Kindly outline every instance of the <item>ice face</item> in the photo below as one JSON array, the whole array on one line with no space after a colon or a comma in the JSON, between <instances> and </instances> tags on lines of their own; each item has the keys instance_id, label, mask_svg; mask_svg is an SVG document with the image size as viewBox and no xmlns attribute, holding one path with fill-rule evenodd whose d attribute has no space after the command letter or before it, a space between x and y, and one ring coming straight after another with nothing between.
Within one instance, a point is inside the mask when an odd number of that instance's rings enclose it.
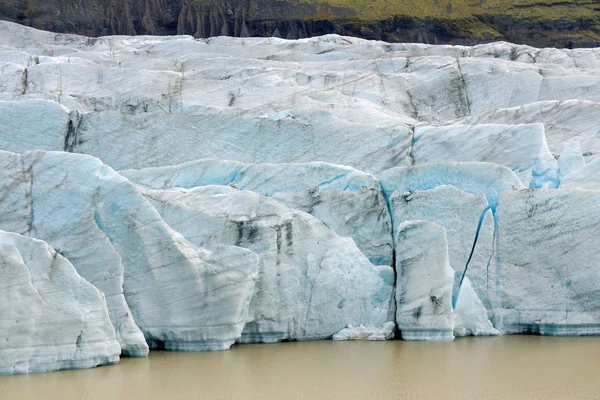
<instances>
[{"instance_id":1,"label":"ice face","mask_svg":"<svg viewBox=\"0 0 600 400\"><path fill-rule=\"evenodd\" d=\"M597 310L597 296L600 270L596 268L599 251L595 239L598 222L592 216L597 215L600 204L600 196L594 191L557 189L508 193L500 195L497 216L498 224L495 246L495 252L490 269L489 279L492 284L489 294L492 306L491 312L494 326L503 333L533 333L563 335L575 335L596 334L600 332L600 316Z\"/></svg>"},{"instance_id":2,"label":"ice face","mask_svg":"<svg viewBox=\"0 0 600 400\"><path fill-rule=\"evenodd\" d=\"M469 194L484 194L489 205L493 207L497 206L497 199L499 194L505 191L521 190L525 188L517 176L508 168L489 163L462 162L460 163L442 163L428 164L407 168L394 168L386 171L379 176L384 194L389 197L396 191L409 192L428 190L445 185L454 186Z\"/></svg>"},{"instance_id":3,"label":"ice face","mask_svg":"<svg viewBox=\"0 0 600 400\"><path fill-rule=\"evenodd\" d=\"M11 374L52 371L61 369L86 368L118 362L121 349L117 342L104 297L100 291L81 277L70 262L44 242L14 233L0 231L0 269L2 278L0 288L0 330L3 338L0 348L0 374Z\"/></svg>"},{"instance_id":4,"label":"ice face","mask_svg":"<svg viewBox=\"0 0 600 400\"><path fill-rule=\"evenodd\" d=\"M23 100L18 102L10 101L0 101L0 110L3 126L0 136L0 149L20 153L34 149L65 150L65 140L69 127L72 112L57 102L46 100ZM22 124L34 115L41 123L36 124L36 128L32 130L30 124ZM77 123L71 126L76 127Z\"/></svg>"},{"instance_id":5,"label":"ice face","mask_svg":"<svg viewBox=\"0 0 600 400\"><path fill-rule=\"evenodd\" d=\"M600 165L600 160L596 159L588 164L574 170L563 178L560 185L560 188L565 189L574 189L576 188L594 190L600 190L600 177L599 173ZM576 158L574 162L578 162Z\"/></svg>"},{"instance_id":6,"label":"ice face","mask_svg":"<svg viewBox=\"0 0 600 400\"><path fill-rule=\"evenodd\" d=\"M567 176L577 170L585 166L586 162L584 157L581 152L580 139L572 139L567 141L558 161L559 173L559 178L561 181Z\"/></svg>"},{"instance_id":7,"label":"ice face","mask_svg":"<svg viewBox=\"0 0 600 400\"><path fill-rule=\"evenodd\" d=\"M453 291L455 295L459 292L458 284L468 265L467 275L473 283L476 291L480 298L486 303L487 281L487 266L493 250L494 224L493 216L484 195L475 195L469 194L453 186L444 185L433 189L421 191L410 192L395 191L390 198L390 207L395 228L394 237L398 241L398 230L402 223L412 220L422 220L434 223L444 228L447 234L447 241L449 256L449 261L456 273L455 285Z\"/></svg>"},{"instance_id":8,"label":"ice face","mask_svg":"<svg viewBox=\"0 0 600 400\"><path fill-rule=\"evenodd\" d=\"M124 179L115 174L106 176L105 166L98 160L91 157L58 152L28 152L23 155L0 151L0 162L4 167L1 171L4 195L0 201L0 207L9 213L0 219L0 228L47 241L58 252L68 258L81 276L101 290L105 295L111 320L116 329L117 339L124 353L131 355L145 355L149 351L141 332L134 321L123 294L123 260L111 241L97 224L99 214L96 210L99 198L97 190L104 182L109 185Z\"/></svg>"},{"instance_id":9,"label":"ice face","mask_svg":"<svg viewBox=\"0 0 600 400\"><path fill-rule=\"evenodd\" d=\"M398 286L396 290L396 301L397 305L396 322L404 340L438 340L445 341L454 339L453 333L455 325L452 303L452 289L454 281L454 272L449 261L445 229L437 224L425 221L406 221L399 226L398 233L396 269Z\"/></svg>"},{"instance_id":10,"label":"ice face","mask_svg":"<svg viewBox=\"0 0 600 400\"><path fill-rule=\"evenodd\" d=\"M248 191L237 191L229 194L201 195L184 191L147 189L144 194L169 225L196 246L210 249L224 245L242 246L255 252L259 258L259 272L249 312L249 320L239 341L244 343L279 341L285 339L321 339L329 337L348 325L380 326L392 318L393 269L389 266L373 266L350 239L339 237L320 220L305 213L287 208L273 200Z\"/></svg>"},{"instance_id":11,"label":"ice face","mask_svg":"<svg viewBox=\"0 0 600 400\"><path fill-rule=\"evenodd\" d=\"M546 143L543 124L515 125L495 125L481 124L477 125L421 126L415 128L415 135L412 155L415 165L445 162L489 162L507 167L517 174L525 186L536 187L541 187L549 185L556 186L557 174L556 160L552 156Z\"/></svg>"},{"instance_id":12,"label":"ice face","mask_svg":"<svg viewBox=\"0 0 600 400\"><path fill-rule=\"evenodd\" d=\"M287 206L314 215L324 222L340 236L352 238L360 249L374 265L392 265L393 249L391 234L391 222L386 202L380 190L379 181L369 174L347 167L324 163L252 164L213 160L201 160L174 166L121 171L122 175L139 184L153 188L192 188L199 189L208 184L226 185L237 188L251 191L270 197Z\"/></svg>"},{"instance_id":13,"label":"ice face","mask_svg":"<svg viewBox=\"0 0 600 400\"><path fill-rule=\"evenodd\" d=\"M144 337L154 346L175 349L226 349L237 340L246 322L245 317L254 288L258 259L248 250L228 247L216 249L214 253L196 247L170 228L131 183L93 157L59 152L45 152L37 151L22 156L0 151L3 164L13 167L4 169L5 182L11 182L3 199L3 209L17 209L17 214L1 224L6 229L21 230L23 234L45 239L70 260L80 274L106 294L109 313L123 351L130 355L146 355L149 349ZM215 309L215 303L223 308ZM219 328L210 328L215 323Z\"/></svg>"},{"instance_id":14,"label":"ice face","mask_svg":"<svg viewBox=\"0 0 600 400\"><path fill-rule=\"evenodd\" d=\"M574 335L598 333L594 228L600 185L597 172L600 149L600 49L560 50L496 43L471 47L384 43L332 35L296 41L267 38L118 37L90 38L44 32L0 21L0 150L0 229L45 241L103 294L116 341L126 355L146 355L149 347L176 350L222 350L237 342L327 338L376 340L390 337L395 321L406 339L448 340L455 336L529 332ZM114 361L113 355L89 353L81 364L71 357L60 369ZM42 346L52 346L56 338L50 334ZM4 254L16 254L9 245Z\"/></svg>"}]
</instances>

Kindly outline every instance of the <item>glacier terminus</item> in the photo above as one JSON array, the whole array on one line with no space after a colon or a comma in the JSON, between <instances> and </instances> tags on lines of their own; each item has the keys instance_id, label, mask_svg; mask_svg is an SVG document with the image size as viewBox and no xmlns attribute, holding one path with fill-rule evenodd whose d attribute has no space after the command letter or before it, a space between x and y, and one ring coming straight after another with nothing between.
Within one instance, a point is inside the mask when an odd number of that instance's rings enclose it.
<instances>
[{"instance_id":1,"label":"glacier terminus","mask_svg":"<svg viewBox=\"0 0 600 400\"><path fill-rule=\"evenodd\" d=\"M470 47L387 43L333 35L297 40L270 38L115 36L95 38L45 32L0 20L0 375L92 367L116 363L121 356L144 357L152 350L195 351L227 350L235 344L327 339L449 341L459 337L527 334L580 336L600 333L600 49L542 49L500 42Z\"/></svg>"}]
</instances>

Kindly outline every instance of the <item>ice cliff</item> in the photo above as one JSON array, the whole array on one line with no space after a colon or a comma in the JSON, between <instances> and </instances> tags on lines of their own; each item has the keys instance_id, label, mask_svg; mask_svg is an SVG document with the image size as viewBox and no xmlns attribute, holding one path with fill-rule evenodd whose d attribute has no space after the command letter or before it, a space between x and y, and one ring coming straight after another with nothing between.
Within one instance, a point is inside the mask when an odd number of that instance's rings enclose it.
<instances>
[{"instance_id":1,"label":"ice cliff","mask_svg":"<svg viewBox=\"0 0 600 400\"><path fill-rule=\"evenodd\" d=\"M381 43L332 35L295 41L269 38L113 37L90 38L44 32L0 21L0 338L0 373L6 374L86 367L117 362L119 355L144 356L151 349L184 350L224 350L236 343L323 339L385 340L395 336L410 340L449 340L461 336L524 333L559 335L600 334L597 219L600 214L600 121L600 50L539 49L502 43L471 47Z\"/></svg>"},{"instance_id":2,"label":"ice cliff","mask_svg":"<svg viewBox=\"0 0 600 400\"><path fill-rule=\"evenodd\" d=\"M103 293L78 275L73 265L45 242L17 234L0 231L0 298L2 306L0 310L0 328L2 335L0 350L0 374L40 372L69 368L83 368L118 362L121 349L116 340L115 332L109 318L106 302Z\"/></svg>"}]
</instances>

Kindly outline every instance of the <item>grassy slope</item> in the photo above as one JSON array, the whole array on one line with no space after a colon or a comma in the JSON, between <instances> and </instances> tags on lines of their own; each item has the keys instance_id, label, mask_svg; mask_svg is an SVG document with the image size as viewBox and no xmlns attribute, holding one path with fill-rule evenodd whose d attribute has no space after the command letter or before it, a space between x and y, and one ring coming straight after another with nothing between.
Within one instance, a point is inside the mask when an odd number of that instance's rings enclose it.
<instances>
[{"instance_id":1,"label":"grassy slope","mask_svg":"<svg viewBox=\"0 0 600 400\"><path fill-rule=\"evenodd\" d=\"M585 25L586 29L566 29L559 35L568 39L570 35L575 41L600 40L600 0L594 0L275 0L317 5L318 13L314 18L318 20L339 20L330 10L337 8L354 10L355 17L342 19L346 21L366 24L388 19L397 16L419 19L435 19L443 25L454 35L474 38L483 40L503 36L489 22L499 18L525 22L532 25L537 24L548 26L564 26L573 25L578 26Z\"/></svg>"},{"instance_id":2,"label":"grassy slope","mask_svg":"<svg viewBox=\"0 0 600 400\"><path fill-rule=\"evenodd\" d=\"M345 34L395 41L420 40L417 35L435 31L435 38L448 43L475 43L502 39L542 46L600 46L600 0L191 0L184 2L180 0L126 0L130 7L110 7L112 0L0 0L0 18L16 21L39 28L93 35L100 34L106 25L115 25L118 33L127 34L148 14L151 21L158 29L141 29L142 33L172 34L177 28L177 19L181 17L177 4L202 5L226 14L243 10L245 21L254 21L272 23L294 20L325 21L335 26L335 31ZM274 28L270 27L263 32L258 29L254 34L271 34ZM188 19L196 21L202 18L192 12ZM215 19L221 18L217 12Z\"/></svg>"},{"instance_id":3,"label":"grassy slope","mask_svg":"<svg viewBox=\"0 0 600 400\"><path fill-rule=\"evenodd\" d=\"M525 18L535 20L552 20L560 18L598 18L600 3L596 0L297 0L301 3L323 4L335 7L349 8L355 10L359 19L368 21L377 20L396 15L425 18L429 17L458 18L466 18L481 14L502 15L509 15L518 18Z\"/></svg>"}]
</instances>

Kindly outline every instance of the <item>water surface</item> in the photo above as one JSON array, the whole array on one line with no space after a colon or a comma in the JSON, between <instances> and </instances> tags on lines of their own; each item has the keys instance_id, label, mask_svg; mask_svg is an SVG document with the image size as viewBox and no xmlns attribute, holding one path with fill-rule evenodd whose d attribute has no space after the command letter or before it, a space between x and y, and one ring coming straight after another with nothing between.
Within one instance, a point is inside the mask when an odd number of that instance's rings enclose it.
<instances>
[{"instance_id":1,"label":"water surface","mask_svg":"<svg viewBox=\"0 0 600 400\"><path fill-rule=\"evenodd\" d=\"M62 371L53 373L0 377L0 400L42 399L46 400L95 399L111 400L248 399L363 399L600 399L600 338L562 338L527 336L509 336L496 338L467 338L448 343L372 342L299 342L264 345L239 345L226 352L200 353L151 352L150 358L134 359L125 358L117 365L77 371Z\"/></svg>"}]
</instances>

